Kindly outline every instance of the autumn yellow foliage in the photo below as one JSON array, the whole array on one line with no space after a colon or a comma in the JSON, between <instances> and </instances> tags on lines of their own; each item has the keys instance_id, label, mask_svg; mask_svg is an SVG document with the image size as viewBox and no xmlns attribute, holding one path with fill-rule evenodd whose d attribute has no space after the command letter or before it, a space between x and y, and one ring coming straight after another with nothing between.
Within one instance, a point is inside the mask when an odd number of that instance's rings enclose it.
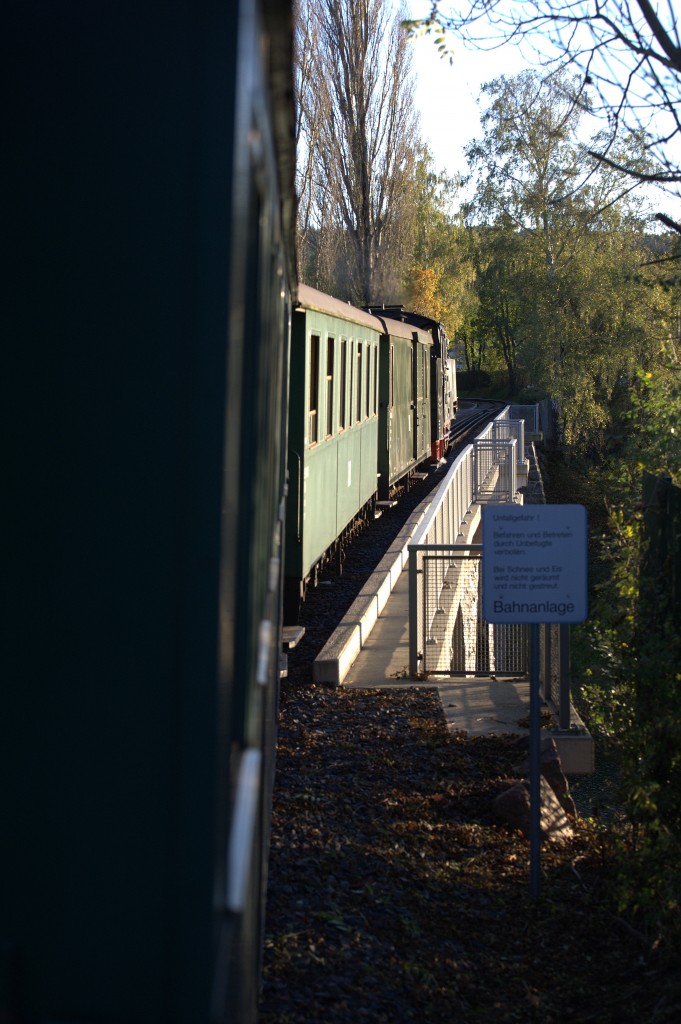
<instances>
[{"instance_id":1,"label":"autumn yellow foliage","mask_svg":"<svg viewBox=\"0 0 681 1024\"><path fill-rule=\"evenodd\" d=\"M444 321L447 316L447 305L439 294L442 276L441 272L432 267L413 267L411 275L411 304L414 311L439 321Z\"/></svg>"}]
</instances>

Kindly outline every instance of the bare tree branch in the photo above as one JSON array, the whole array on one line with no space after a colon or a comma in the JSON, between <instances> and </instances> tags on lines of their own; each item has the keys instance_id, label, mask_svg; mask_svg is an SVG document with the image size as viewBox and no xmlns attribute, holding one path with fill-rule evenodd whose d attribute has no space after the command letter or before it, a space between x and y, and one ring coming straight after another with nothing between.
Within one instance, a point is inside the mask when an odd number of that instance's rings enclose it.
<instances>
[{"instance_id":1,"label":"bare tree branch","mask_svg":"<svg viewBox=\"0 0 681 1024\"><path fill-rule=\"evenodd\" d=\"M622 131L644 131L648 137L648 154L659 164L658 176L632 165L619 168L640 182L656 182L667 187L681 182L681 51L678 16L671 1L656 4L648 0L469 0L453 0L451 6L434 0L428 18L406 23L411 33L434 33L441 49L447 31L467 47L489 49L512 41L541 65L570 66L580 72L585 89L591 93L590 111L608 120L610 136L599 155L602 159Z\"/></svg>"},{"instance_id":2,"label":"bare tree branch","mask_svg":"<svg viewBox=\"0 0 681 1024\"><path fill-rule=\"evenodd\" d=\"M658 213L655 218L671 230L681 235L681 224L662 213Z\"/></svg>"}]
</instances>

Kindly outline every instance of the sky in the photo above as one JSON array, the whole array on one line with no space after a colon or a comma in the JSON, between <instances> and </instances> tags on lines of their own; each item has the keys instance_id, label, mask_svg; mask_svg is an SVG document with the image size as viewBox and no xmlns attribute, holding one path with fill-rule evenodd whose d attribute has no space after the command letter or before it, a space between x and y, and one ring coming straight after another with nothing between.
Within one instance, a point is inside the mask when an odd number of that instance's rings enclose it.
<instances>
[{"instance_id":1,"label":"sky","mask_svg":"<svg viewBox=\"0 0 681 1024\"><path fill-rule=\"evenodd\" d=\"M451 64L448 56L441 59L431 36L424 36L412 40L413 65L416 78L416 101L420 114L422 135L430 147L438 171L445 170L451 175L467 173L467 166L462 149L472 138L481 136L478 101L482 85L502 74L515 74L528 67L516 46L506 45L490 52L468 50L450 34L446 40L453 58ZM406 5L410 17L416 18L428 15L431 5L430 0L411 0Z\"/></svg>"},{"instance_id":2,"label":"sky","mask_svg":"<svg viewBox=\"0 0 681 1024\"><path fill-rule=\"evenodd\" d=\"M506 46L489 53L468 51L454 41L449 42L454 52L453 63L440 58L432 37L425 36L411 41L414 71L416 76L416 101L420 114L422 134L433 154L437 171L446 170L450 175L466 173L467 166L463 151L464 146L473 138L481 135L478 101L482 85L502 74L515 74L528 66L514 46ZM413 4L411 9L418 9L421 5Z\"/></svg>"},{"instance_id":3,"label":"sky","mask_svg":"<svg viewBox=\"0 0 681 1024\"><path fill-rule=\"evenodd\" d=\"M420 114L422 135L433 153L436 171L445 171L451 176L468 172L463 148L473 138L481 136L478 101L482 85L502 74L516 74L530 66L517 46L508 44L491 51L470 51L450 35L446 41L454 57L451 66L448 58L440 58L432 37L424 36L411 42L416 83L416 101ZM650 189L648 196L654 210L660 209L681 220L681 199L671 198L668 193ZM422 17L430 11L430 0L412 0L407 5L410 17Z\"/></svg>"}]
</instances>

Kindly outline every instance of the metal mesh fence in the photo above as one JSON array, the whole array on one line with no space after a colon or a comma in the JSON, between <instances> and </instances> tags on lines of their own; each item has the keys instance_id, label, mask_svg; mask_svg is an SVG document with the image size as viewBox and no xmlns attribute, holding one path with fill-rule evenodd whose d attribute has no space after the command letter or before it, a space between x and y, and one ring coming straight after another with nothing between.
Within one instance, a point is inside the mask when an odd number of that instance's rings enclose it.
<instances>
[{"instance_id":1,"label":"metal mesh fence","mask_svg":"<svg viewBox=\"0 0 681 1024\"><path fill-rule=\"evenodd\" d=\"M521 419L500 419L493 422L493 435L496 439L505 440L516 439L516 461L517 467L521 467L524 461L525 455L525 422Z\"/></svg>"},{"instance_id":2,"label":"metal mesh fence","mask_svg":"<svg viewBox=\"0 0 681 1024\"><path fill-rule=\"evenodd\" d=\"M551 624L542 626L540 630L539 675L542 695L545 700L552 703L558 710L560 728L567 729L570 723L570 695L569 691L570 673L570 629L569 625Z\"/></svg>"},{"instance_id":3,"label":"metal mesh fence","mask_svg":"<svg viewBox=\"0 0 681 1024\"><path fill-rule=\"evenodd\" d=\"M537 404L530 404L528 405L511 405L508 409L508 414L510 419L522 419L525 424L525 429L532 434L537 434L539 430L539 408Z\"/></svg>"},{"instance_id":4,"label":"metal mesh fence","mask_svg":"<svg viewBox=\"0 0 681 1024\"><path fill-rule=\"evenodd\" d=\"M482 503L492 501L502 503L512 502L516 492L517 482L517 440L513 438L498 438L493 436L483 439L476 439L473 444L475 471L475 500Z\"/></svg>"},{"instance_id":5,"label":"metal mesh fence","mask_svg":"<svg viewBox=\"0 0 681 1024\"><path fill-rule=\"evenodd\" d=\"M437 549L430 546L418 551L416 571L420 613L417 623L419 672L428 675L526 675L528 668L528 627L524 625L493 625L486 622L482 615L481 572L481 554L479 546L461 546L457 548Z\"/></svg>"}]
</instances>

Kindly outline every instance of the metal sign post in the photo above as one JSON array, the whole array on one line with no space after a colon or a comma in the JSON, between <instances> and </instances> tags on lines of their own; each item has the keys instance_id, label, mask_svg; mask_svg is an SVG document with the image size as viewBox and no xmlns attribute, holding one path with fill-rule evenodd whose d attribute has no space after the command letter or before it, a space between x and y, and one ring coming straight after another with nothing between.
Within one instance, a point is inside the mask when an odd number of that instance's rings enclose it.
<instances>
[{"instance_id":1,"label":"metal sign post","mask_svg":"<svg viewBox=\"0 0 681 1024\"><path fill-rule=\"evenodd\" d=\"M539 896L541 839L540 824L541 798L539 652L539 625L577 623L587 618L587 524L585 507L578 505L484 505L482 512L483 536L482 576L484 617L488 623L521 623L530 625L530 886L533 897Z\"/></svg>"}]
</instances>

